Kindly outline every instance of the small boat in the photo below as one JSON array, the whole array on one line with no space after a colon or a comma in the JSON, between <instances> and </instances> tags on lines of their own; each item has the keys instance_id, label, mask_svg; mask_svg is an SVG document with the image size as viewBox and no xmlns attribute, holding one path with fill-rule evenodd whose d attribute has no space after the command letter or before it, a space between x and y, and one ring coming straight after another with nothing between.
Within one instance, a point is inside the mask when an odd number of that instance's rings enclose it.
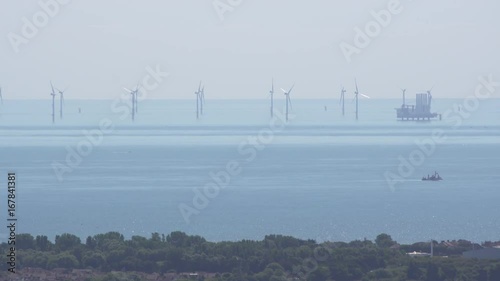
<instances>
[{"instance_id":1,"label":"small boat","mask_svg":"<svg viewBox=\"0 0 500 281\"><path fill-rule=\"evenodd\" d=\"M423 181L440 181L444 179L436 172L434 174L430 176L431 175L427 175L427 177L423 177L422 180Z\"/></svg>"}]
</instances>

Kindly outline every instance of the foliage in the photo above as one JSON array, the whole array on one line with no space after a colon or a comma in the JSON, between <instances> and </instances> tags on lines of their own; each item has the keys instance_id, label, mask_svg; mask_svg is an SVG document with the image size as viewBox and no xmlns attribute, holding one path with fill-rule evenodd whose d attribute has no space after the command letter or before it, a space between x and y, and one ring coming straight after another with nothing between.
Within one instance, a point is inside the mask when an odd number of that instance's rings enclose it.
<instances>
[{"instance_id":1,"label":"foliage","mask_svg":"<svg viewBox=\"0 0 500 281\"><path fill-rule=\"evenodd\" d=\"M71 269L91 269L109 273L97 280L124 280L117 272L125 271L150 273L155 272L162 274L170 272L202 272L217 273L212 280L221 281L244 281L291 280L295 278L314 281L327 280L345 281L356 280L430 280L434 281L447 280L475 280L496 281L500 280L500 261L466 259L461 257L462 252L479 246L468 241L462 240L443 243L435 243L434 252L447 257L409 257L405 252L416 251L428 251L429 243L425 242L408 245L399 245L387 234L378 235L374 241L330 242L318 243L313 240L303 240L288 236L276 235L268 235L261 241L244 240L236 242L209 242L199 236L191 236L181 232L174 232L166 236L154 232L150 238L134 236L127 240L117 231L88 237L82 242L79 237L71 234L63 234L56 237L53 244L46 236L34 236L27 234L18 234L16 243L19 268L28 267L48 269L60 268ZM6 270L6 255L0 257L0 269ZM4 242L0 247L0 251L7 252L8 245ZM130 274L127 280L138 279Z\"/></svg>"}]
</instances>

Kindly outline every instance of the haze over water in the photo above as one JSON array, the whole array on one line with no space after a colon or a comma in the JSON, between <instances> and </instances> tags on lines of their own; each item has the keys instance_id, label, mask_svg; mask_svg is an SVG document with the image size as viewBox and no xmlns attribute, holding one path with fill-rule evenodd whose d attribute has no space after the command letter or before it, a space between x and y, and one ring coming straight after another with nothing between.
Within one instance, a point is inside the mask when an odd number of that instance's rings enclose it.
<instances>
[{"instance_id":1,"label":"haze over water","mask_svg":"<svg viewBox=\"0 0 500 281\"><path fill-rule=\"evenodd\" d=\"M247 161L248 156L239 149L247 140L269 126L269 100L207 100L204 117L195 120L195 104L194 100L149 100L139 103L139 112L134 123L111 110L112 100L66 100L64 120L60 120L56 109L56 124L51 124L51 102L47 100L6 100L0 109L0 173L15 171L18 177L18 205L19 233L54 235L68 232L83 237L109 231L118 231L129 237L133 235L149 236L153 232L167 233L178 230L201 235L210 240L262 239L265 234L283 234L322 240L349 240L375 237L384 231L400 242L448 239L497 240L500 232L499 206L500 158L500 100L494 99L480 102L480 107L456 129L448 120L425 122L402 122L396 120L394 108L400 106L401 100L360 100L360 121L354 121L354 105L349 98L346 104L346 116L342 118L337 100L292 100L294 116L282 131L274 132L273 141L257 152L255 160ZM231 183L187 224L179 210L179 203L191 204L194 196L193 188L200 188L212 181L208 173L222 171L229 161L237 161L242 167L241 174L231 178ZM69 147L75 148L85 138L83 130L95 129L103 118L110 119L115 127L72 172L64 174L62 182L58 180L51 165L55 162L64 163ZM398 173L399 155L405 158L418 147L414 141L428 139L437 128L448 138L403 182L391 189L384 176L387 171ZM433 111L442 113L464 100L434 98ZM420 177L438 171L445 180L441 182L421 182ZM284 101L278 98L275 110L283 111Z\"/></svg>"}]
</instances>

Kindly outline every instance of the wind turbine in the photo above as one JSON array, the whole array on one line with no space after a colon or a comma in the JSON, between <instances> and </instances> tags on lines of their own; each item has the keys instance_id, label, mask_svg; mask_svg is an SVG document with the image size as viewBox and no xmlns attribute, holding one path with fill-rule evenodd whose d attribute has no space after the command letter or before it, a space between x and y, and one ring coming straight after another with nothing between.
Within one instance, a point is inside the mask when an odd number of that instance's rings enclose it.
<instances>
[{"instance_id":1,"label":"wind turbine","mask_svg":"<svg viewBox=\"0 0 500 281\"><path fill-rule=\"evenodd\" d=\"M58 91L60 95L60 119L64 118L63 117L63 109L64 97L64 93L67 89L67 88L62 91L56 88L57 92Z\"/></svg>"},{"instance_id":2,"label":"wind turbine","mask_svg":"<svg viewBox=\"0 0 500 281\"><path fill-rule=\"evenodd\" d=\"M137 97L141 86L139 82L138 82L136 87L134 91L135 93L134 92L135 106L135 112L138 113L138 97Z\"/></svg>"},{"instance_id":3,"label":"wind turbine","mask_svg":"<svg viewBox=\"0 0 500 281\"><path fill-rule=\"evenodd\" d=\"M363 97L370 99L370 97L364 94L360 94L358 88L357 81L355 78L355 85L356 89L355 93L356 107L356 120L358 120L359 114L359 95L361 95Z\"/></svg>"},{"instance_id":4,"label":"wind turbine","mask_svg":"<svg viewBox=\"0 0 500 281\"><path fill-rule=\"evenodd\" d=\"M53 85L51 81L50 81L52 92L51 91L52 101L52 123L55 123L55 99L56 93L55 93Z\"/></svg>"},{"instance_id":5,"label":"wind turbine","mask_svg":"<svg viewBox=\"0 0 500 281\"><path fill-rule=\"evenodd\" d=\"M199 106L201 94L202 93L201 84L202 82L200 81L198 90L194 93L196 96L196 118L199 119Z\"/></svg>"},{"instance_id":6,"label":"wind turbine","mask_svg":"<svg viewBox=\"0 0 500 281\"><path fill-rule=\"evenodd\" d=\"M135 114L137 111L137 104L136 106L137 98L137 94L139 90L140 84L139 86L139 82L134 90L127 89L129 88L125 88L123 89L131 94L132 104L132 112L131 117L132 115L132 121L135 121Z\"/></svg>"},{"instance_id":7,"label":"wind turbine","mask_svg":"<svg viewBox=\"0 0 500 281\"><path fill-rule=\"evenodd\" d=\"M274 100L273 102L274 90L274 79L272 79L272 86L270 91L269 91L271 99L271 103L270 112L272 118L274 114L273 115Z\"/></svg>"},{"instance_id":8,"label":"wind turbine","mask_svg":"<svg viewBox=\"0 0 500 281\"><path fill-rule=\"evenodd\" d=\"M288 121L289 105L290 103L290 108L292 108L292 102L291 104L290 94L294 87L294 85L292 85L292 87L287 91L285 91L282 87L281 89L283 92L286 98L286 121Z\"/></svg>"},{"instance_id":9,"label":"wind turbine","mask_svg":"<svg viewBox=\"0 0 500 281\"><path fill-rule=\"evenodd\" d=\"M433 85L429 90L427 90L428 97L428 101L429 111L430 109L432 100L432 96L431 92L434 87Z\"/></svg>"},{"instance_id":10,"label":"wind turbine","mask_svg":"<svg viewBox=\"0 0 500 281\"><path fill-rule=\"evenodd\" d=\"M346 91L344 87L342 87L340 101L341 106L342 104L342 115L345 116L345 95Z\"/></svg>"},{"instance_id":11,"label":"wind turbine","mask_svg":"<svg viewBox=\"0 0 500 281\"><path fill-rule=\"evenodd\" d=\"M402 90L403 98L403 108L405 105L405 94L407 89L400 89Z\"/></svg>"},{"instance_id":12,"label":"wind turbine","mask_svg":"<svg viewBox=\"0 0 500 281\"><path fill-rule=\"evenodd\" d=\"M200 103L200 114L203 115L203 108L205 100L204 91L204 86L203 86L199 95Z\"/></svg>"}]
</instances>

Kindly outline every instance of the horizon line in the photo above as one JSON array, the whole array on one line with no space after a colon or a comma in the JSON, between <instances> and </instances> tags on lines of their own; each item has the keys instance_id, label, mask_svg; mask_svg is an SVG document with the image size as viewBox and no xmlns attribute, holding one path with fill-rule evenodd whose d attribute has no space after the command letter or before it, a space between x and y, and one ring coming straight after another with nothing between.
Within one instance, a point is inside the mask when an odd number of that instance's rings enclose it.
<instances>
[{"instance_id":1,"label":"horizon line","mask_svg":"<svg viewBox=\"0 0 500 281\"><path fill-rule=\"evenodd\" d=\"M21 101L34 100L32 101L39 100L52 100L52 98L3 98L3 101ZM86 101L96 100L105 101L114 100L117 98L66 98L65 96L64 100L88 100ZM211 98L208 100L268 100L268 98ZM148 98L141 101L143 102L149 100L172 100L187 101L191 101L191 98ZM316 98L318 97L308 98L298 97L293 100L338 100L338 98ZM402 99L399 97L382 97L376 98L372 97L369 99L363 99L364 101L373 100L389 100ZM447 100L454 99L463 99L467 97L439 97L437 98L433 98L433 100L439 100L443 99ZM491 97L487 99L500 99L500 97ZM276 98L280 100L285 98Z\"/></svg>"}]
</instances>

